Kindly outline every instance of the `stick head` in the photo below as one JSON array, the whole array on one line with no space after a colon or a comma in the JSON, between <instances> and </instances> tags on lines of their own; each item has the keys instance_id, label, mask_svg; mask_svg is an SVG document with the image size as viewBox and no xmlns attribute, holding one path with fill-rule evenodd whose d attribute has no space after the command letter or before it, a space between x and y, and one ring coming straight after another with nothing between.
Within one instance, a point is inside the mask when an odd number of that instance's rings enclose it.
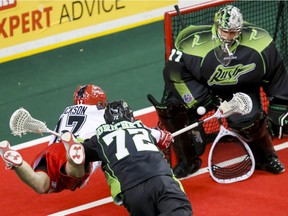
<instances>
[{"instance_id":1,"label":"stick head","mask_svg":"<svg viewBox=\"0 0 288 216\"><path fill-rule=\"evenodd\" d=\"M240 92L233 94L233 98L229 101L224 101L224 102L220 104L219 109L222 114L222 117L226 117L232 114L237 113L244 115L250 113L252 109L253 105L251 98L246 94L241 92Z\"/></svg>"},{"instance_id":2,"label":"stick head","mask_svg":"<svg viewBox=\"0 0 288 216\"><path fill-rule=\"evenodd\" d=\"M251 150L246 142L237 134L227 129L221 124L220 130L211 147L208 158L208 166L209 172L211 176L216 182L224 184L232 183L242 181L249 178L253 173L255 169L255 159Z\"/></svg>"},{"instance_id":3,"label":"stick head","mask_svg":"<svg viewBox=\"0 0 288 216\"><path fill-rule=\"evenodd\" d=\"M16 136L20 136L20 138L22 134L24 135L28 132L37 133L41 134L46 131L47 131L47 128L45 123L35 119L31 117L30 113L26 110L24 108L20 108L14 112L10 118L9 125L13 135Z\"/></svg>"}]
</instances>

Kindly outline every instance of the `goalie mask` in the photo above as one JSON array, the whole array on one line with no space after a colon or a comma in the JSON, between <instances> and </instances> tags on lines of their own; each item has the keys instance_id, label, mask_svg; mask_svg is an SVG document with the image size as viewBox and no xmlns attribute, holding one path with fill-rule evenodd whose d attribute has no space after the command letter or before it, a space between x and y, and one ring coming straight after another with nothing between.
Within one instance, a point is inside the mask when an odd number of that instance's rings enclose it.
<instances>
[{"instance_id":1,"label":"goalie mask","mask_svg":"<svg viewBox=\"0 0 288 216\"><path fill-rule=\"evenodd\" d=\"M215 14L214 21L217 27L217 34L221 42L230 44L234 42L237 39L241 32L243 25L243 19L242 15L237 7L230 5L228 5L223 8L222 8Z\"/></svg>"},{"instance_id":2,"label":"goalie mask","mask_svg":"<svg viewBox=\"0 0 288 216\"><path fill-rule=\"evenodd\" d=\"M239 43L238 38L241 32L243 25L243 19L242 15L237 7L230 5L228 5L222 8L215 14L214 21L216 28L216 36L213 40L215 48L214 51L217 58L220 63L226 66L230 63L232 59L236 58L230 50L236 50L235 47L231 48L232 45L236 47ZM220 47L217 41L218 38L220 42Z\"/></svg>"},{"instance_id":3,"label":"goalie mask","mask_svg":"<svg viewBox=\"0 0 288 216\"><path fill-rule=\"evenodd\" d=\"M134 119L133 112L125 101L121 100L117 101L114 101L110 103L108 103L106 109L105 108L104 118L107 124L113 124L121 121L125 121L134 122Z\"/></svg>"},{"instance_id":4,"label":"goalie mask","mask_svg":"<svg viewBox=\"0 0 288 216\"><path fill-rule=\"evenodd\" d=\"M106 107L106 95L104 91L99 87L98 86L89 84L90 85L79 86L74 93L74 105L82 104L91 105L95 105L99 108L97 109L102 109Z\"/></svg>"}]
</instances>

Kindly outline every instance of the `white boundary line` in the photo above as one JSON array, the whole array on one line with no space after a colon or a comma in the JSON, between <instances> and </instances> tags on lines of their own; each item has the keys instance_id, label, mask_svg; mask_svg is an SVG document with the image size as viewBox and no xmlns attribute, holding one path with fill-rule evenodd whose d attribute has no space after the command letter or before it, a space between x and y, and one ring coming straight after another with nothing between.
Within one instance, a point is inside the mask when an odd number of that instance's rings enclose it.
<instances>
[{"instance_id":1,"label":"white boundary line","mask_svg":"<svg viewBox=\"0 0 288 216\"><path fill-rule=\"evenodd\" d=\"M48 215L49 216L62 216L67 215L78 212L88 209L92 208L109 203L113 201L111 197L107 197L97 201L92 202L82 205L69 209L52 214Z\"/></svg>"}]
</instances>

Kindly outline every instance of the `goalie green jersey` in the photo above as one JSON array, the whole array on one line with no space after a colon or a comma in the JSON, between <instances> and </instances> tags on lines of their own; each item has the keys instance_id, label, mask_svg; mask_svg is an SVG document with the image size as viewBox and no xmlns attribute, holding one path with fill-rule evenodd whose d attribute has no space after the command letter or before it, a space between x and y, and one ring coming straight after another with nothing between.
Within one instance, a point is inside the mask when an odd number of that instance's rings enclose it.
<instances>
[{"instance_id":1,"label":"goalie green jersey","mask_svg":"<svg viewBox=\"0 0 288 216\"><path fill-rule=\"evenodd\" d=\"M283 61L277 50L273 41L267 31L246 22L238 39L230 48L231 56L221 50L221 44L216 34L216 25L192 26L188 27L180 32L175 41L175 46L165 66L164 71L165 89L173 92L180 101L186 104L189 108L193 108L206 99L211 92L215 95L219 95L222 99L227 99L232 93L239 92L250 94L259 95L260 85L264 89L268 97L277 97L288 101L288 78Z\"/></svg>"}]
</instances>

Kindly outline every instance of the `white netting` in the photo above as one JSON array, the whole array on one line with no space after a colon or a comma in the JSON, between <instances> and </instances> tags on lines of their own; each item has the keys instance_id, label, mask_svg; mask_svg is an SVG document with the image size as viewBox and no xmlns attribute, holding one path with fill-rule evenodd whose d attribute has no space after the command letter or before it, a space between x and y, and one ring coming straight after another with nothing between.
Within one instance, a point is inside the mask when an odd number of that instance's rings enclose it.
<instances>
[{"instance_id":1,"label":"white netting","mask_svg":"<svg viewBox=\"0 0 288 216\"><path fill-rule=\"evenodd\" d=\"M28 132L37 133L41 134L48 131L45 123L31 117L30 113L26 110L24 108L20 108L13 113L10 119L9 125L13 135L22 137L21 136L23 133L23 135L26 134Z\"/></svg>"}]
</instances>

